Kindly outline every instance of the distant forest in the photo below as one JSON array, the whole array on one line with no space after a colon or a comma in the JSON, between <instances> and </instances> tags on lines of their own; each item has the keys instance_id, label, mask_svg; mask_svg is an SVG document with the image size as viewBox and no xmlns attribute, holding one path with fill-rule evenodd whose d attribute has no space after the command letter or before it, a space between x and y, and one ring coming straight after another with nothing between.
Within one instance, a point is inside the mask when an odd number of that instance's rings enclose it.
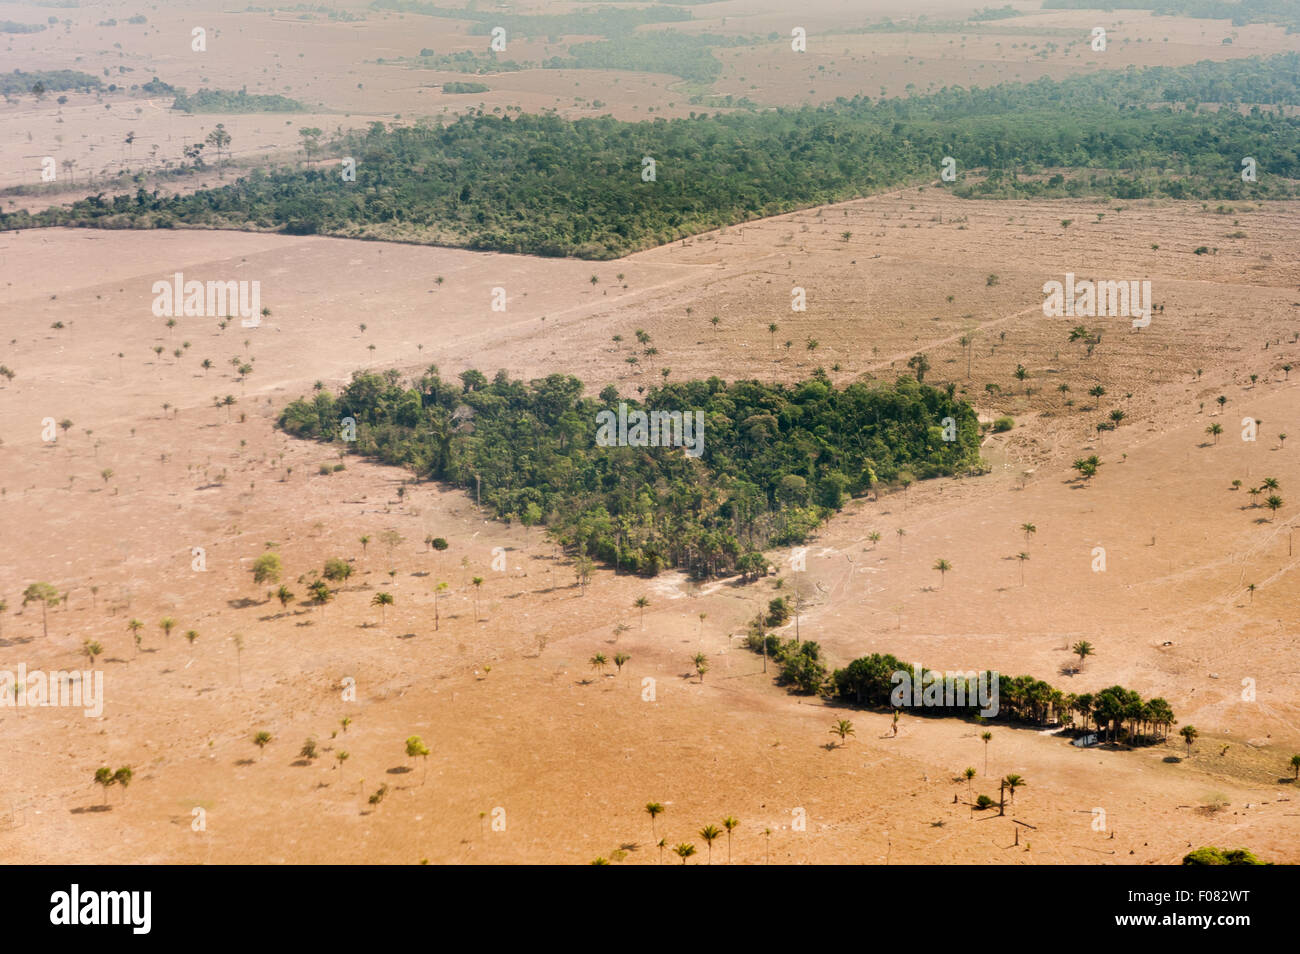
<instances>
[{"instance_id":1,"label":"distant forest","mask_svg":"<svg viewBox=\"0 0 1300 954\"><path fill-rule=\"evenodd\" d=\"M959 180L942 186L961 196L992 197L1108 195L1124 199L1163 197L1233 200L1295 196L1300 178L1300 120L1266 107L1300 101L1300 53L1273 57L1106 73L975 90L949 89L912 99L841 99L826 106L625 122L606 117L570 121L551 114L500 116L473 111L444 126L435 123L351 131L328 145L326 153L356 158L356 182L346 181L332 168L260 170L229 185L184 195L95 196L33 214L23 210L0 215L0 229L66 225L118 228L191 227L234 228L363 237L542 255L607 259L733 223L869 194L890 187L936 180L943 156L957 159ZM1257 159L1258 182L1240 180L1241 159ZM645 156L657 163L654 182L641 178ZM1203 103L1250 105L1246 110L1196 108Z\"/></svg>"},{"instance_id":2,"label":"distant forest","mask_svg":"<svg viewBox=\"0 0 1300 954\"><path fill-rule=\"evenodd\" d=\"M1042 7L1046 9L1119 9L1150 10L1159 15L1178 15L1187 17L1230 20L1236 27L1251 23L1274 23L1285 25L1290 33L1300 31L1300 5L1294 0L1043 0Z\"/></svg>"},{"instance_id":3,"label":"distant forest","mask_svg":"<svg viewBox=\"0 0 1300 954\"><path fill-rule=\"evenodd\" d=\"M700 576L765 573L764 548L801 542L853 495L865 494L880 483L962 473L979 467L979 429L975 412L952 394L902 377L893 387L858 383L837 390L822 375L793 386L744 381L729 384L716 378L665 385L649 393L643 406L608 387L597 398L583 397L579 379L557 374L525 383L499 372L491 382L477 370L461 373L459 383L444 381L434 367L404 387L396 370L380 374L358 372L337 397L324 390L286 406L278 425L292 435L332 442L338 447L411 469L420 478L444 481L467 490L497 517L547 527L555 539L585 558L600 560L622 570L650 575L676 566ZM599 446L597 412L617 409L621 400L631 409L704 413L703 454L693 460L679 447ZM343 443L341 421L355 420L355 441ZM944 418L952 418L952 440L944 440Z\"/></svg>"}]
</instances>

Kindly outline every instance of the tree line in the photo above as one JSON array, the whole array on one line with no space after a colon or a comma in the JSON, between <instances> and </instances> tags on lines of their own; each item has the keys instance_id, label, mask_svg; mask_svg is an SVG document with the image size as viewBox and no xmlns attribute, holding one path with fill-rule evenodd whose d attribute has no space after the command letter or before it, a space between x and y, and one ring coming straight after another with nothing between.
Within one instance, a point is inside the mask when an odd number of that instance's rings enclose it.
<instances>
[{"instance_id":1,"label":"tree line","mask_svg":"<svg viewBox=\"0 0 1300 954\"><path fill-rule=\"evenodd\" d=\"M1275 197L1293 194L1300 175L1300 119L1260 110L1187 111L1163 99L1189 89L1243 102L1300 100L1300 53L1271 58L1003 85L986 90L947 89L927 97L876 102L864 96L819 107L708 115L630 123L608 117L565 120L554 114L499 117L477 110L450 123L387 128L379 122L338 136L325 151L357 158L356 182L344 181L336 169L258 171L229 185L172 197L142 190L106 201L101 195L33 214L20 210L0 215L0 228L55 226L150 227L200 226L373 237L519 253L606 259L749 219L862 196L888 187L935 178L943 156L955 157L961 171L988 169L986 183L952 185L962 194L1013 195L1059 187L1073 194L1218 198ZM1043 184L1033 174L1050 167L1099 171ZM1239 175L1242 156L1259 158L1259 182L1244 184ZM643 156L656 160L655 180L642 180Z\"/></svg>"}]
</instances>

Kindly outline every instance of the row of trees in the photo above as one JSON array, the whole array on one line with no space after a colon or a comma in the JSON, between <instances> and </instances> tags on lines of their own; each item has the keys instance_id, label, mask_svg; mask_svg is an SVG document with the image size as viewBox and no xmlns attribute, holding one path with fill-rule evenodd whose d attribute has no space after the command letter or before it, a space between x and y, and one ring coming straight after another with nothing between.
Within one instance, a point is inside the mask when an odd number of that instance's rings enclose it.
<instances>
[{"instance_id":1,"label":"row of trees","mask_svg":"<svg viewBox=\"0 0 1300 954\"><path fill-rule=\"evenodd\" d=\"M1293 102L1300 98L1300 53L1257 59L1002 85L986 90L949 89L908 100L839 99L834 105L631 123L605 117L570 121L555 115L494 116L478 110L451 123L387 128L379 122L336 138L329 151L357 158L356 181L344 181L335 169L261 171L228 186L181 195L140 192L97 202L89 199L32 214L20 209L0 216L0 228L82 226L280 228L292 233L365 234L500 251L606 259L748 219L847 199L935 176L943 156L953 156L962 170L988 169L988 177L979 184L951 186L1011 195L1041 188L1109 195L1219 198L1288 196L1300 174L1300 119L1270 113L1202 112L1150 107L1163 91L1182 83L1252 102ZM1020 175L1056 167L1100 169L1106 173L1044 182ZM1238 175L1242 156L1263 156L1259 182L1244 184ZM655 182L641 180L641 161L648 155L657 161Z\"/></svg>"},{"instance_id":2,"label":"row of trees","mask_svg":"<svg viewBox=\"0 0 1300 954\"><path fill-rule=\"evenodd\" d=\"M1169 703L1159 696L1145 701L1138 692L1116 685L1094 693L1068 694L1035 677L997 675L999 712L993 719L1042 725L1057 722L1088 732L1092 728L1107 741L1149 742L1163 740L1177 720ZM861 657L833 673L828 688L836 698L855 705L878 708L893 708L891 696L897 683L892 679L895 672L906 672L911 681L919 675L914 666L886 653ZM944 699L955 698L959 681L967 706L926 705L923 711L947 716L969 716L978 709L971 704L980 681L993 678L993 673L980 673L970 680L936 673L937 685L942 686Z\"/></svg>"}]
</instances>

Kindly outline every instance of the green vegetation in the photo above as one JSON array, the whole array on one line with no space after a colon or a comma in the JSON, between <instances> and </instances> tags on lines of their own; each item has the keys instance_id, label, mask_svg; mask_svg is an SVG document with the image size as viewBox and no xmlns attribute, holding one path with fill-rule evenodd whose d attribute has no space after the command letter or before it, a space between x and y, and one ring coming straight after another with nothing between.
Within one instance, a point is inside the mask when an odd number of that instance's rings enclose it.
<instances>
[{"instance_id":1,"label":"green vegetation","mask_svg":"<svg viewBox=\"0 0 1300 954\"><path fill-rule=\"evenodd\" d=\"M1300 100L1300 53L1270 59L1094 75L975 91L953 90L906 101L841 100L833 106L627 123L607 117L567 121L554 115L499 117L476 112L450 124L387 129L378 122L333 141L333 154L359 157L356 182L346 182L331 168L258 172L221 188L170 197L140 191L108 200L93 197L33 214L20 210L0 215L0 228L64 225L149 228L188 225L384 238L500 251L606 259L735 222L859 196L904 183L934 179L940 157L952 154L962 169L988 168L986 180L954 185L957 195L987 197L1101 194L1125 197L1267 198L1294 194L1300 174L1300 119L1263 112L1195 112L1150 103L1196 98L1268 103ZM1243 183L1236 173L1243 155L1268 155L1258 183ZM1090 174L1045 177L1036 173L1050 167L1091 168ZM657 159L657 182L641 181L641 157Z\"/></svg>"},{"instance_id":2,"label":"green vegetation","mask_svg":"<svg viewBox=\"0 0 1300 954\"><path fill-rule=\"evenodd\" d=\"M969 16L971 21L987 21L1011 18L1022 16L1023 14L1008 4L1000 8L986 7Z\"/></svg>"},{"instance_id":3,"label":"green vegetation","mask_svg":"<svg viewBox=\"0 0 1300 954\"><path fill-rule=\"evenodd\" d=\"M1194 866L1203 865L1270 865L1272 862L1263 862L1246 849L1222 849L1211 846L1205 846L1187 854L1183 859L1182 864Z\"/></svg>"},{"instance_id":4,"label":"green vegetation","mask_svg":"<svg viewBox=\"0 0 1300 954\"><path fill-rule=\"evenodd\" d=\"M451 81L443 84L443 92L450 94L467 94L488 92L490 88L487 84L475 82L463 82Z\"/></svg>"},{"instance_id":5,"label":"green vegetation","mask_svg":"<svg viewBox=\"0 0 1300 954\"><path fill-rule=\"evenodd\" d=\"M525 383L499 372L491 383L478 371L463 372L460 385L442 380L434 367L405 387L394 370L381 375L357 372L338 398L325 391L287 406L278 424L292 435L334 441L345 415L356 420L356 441L338 445L467 489L495 516L531 525L546 523L553 537L585 561L589 555L627 571L653 575L666 567L680 567L700 576L738 572L757 576L767 569L761 549L800 542L849 498L907 471L919 478L956 474L978 465L978 429L974 411L949 393L902 378L892 387L856 383L839 391L821 376L793 386L713 379L666 385L647 394L644 409L704 414L703 456L692 460L679 448L599 446L597 412L618 409L619 394L610 386L596 399L582 397L582 382L559 374ZM949 415L957 421L957 441L943 441L940 421ZM629 414L643 406L627 400Z\"/></svg>"},{"instance_id":6,"label":"green vegetation","mask_svg":"<svg viewBox=\"0 0 1300 954\"><path fill-rule=\"evenodd\" d=\"M554 57L541 64L547 68L570 69L612 69L669 73L697 83L712 83L721 76L722 64L711 52L713 47L742 45L751 42L745 39L706 34L687 34L677 31L635 32L610 39L576 44L570 47L568 57Z\"/></svg>"},{"instance_id":7,"label":"green vegetation","mask_svg":"<svg viewBox=\"0 0 1300 954\"><path fill-rule=\"evenodd\" d=\"M0 95L28 95L38 83L48 92L71 90L87 92L102 89L102 82L94 76L83 72L68 70L35 71L27 72L16 69L11 72L0 74Z\"/></svg>"},{"instance_id":8,"label":"green vegetation","mask_svg":"<svg viewBox=\"0 0 1300 954\"><path fill-rule=\"evenodd\" d=\"M494 27L504 27L508 37L559 37L565 35L595 35L608 36L632 33L637 27L647 24L692 20L691 12L664 6L653 6L630 8L592 7L561 14L515 14L496 9L479 10L444 7L421 0L374 0L370 6L374 9L441 17L473 22L470 34L488 35Z\"/></svg>"},{"instance_id":9,"label":"green vegetation","mask_svg":"<svg viewBox=\"0 0 1300 954\"><path fill-rule=\"evenodd\" d=\"M1289 33L1300 30L1300 11L1293 0L1043 0L1042 9L1103 9L1150 10L1159 15L1231 20L1234 26L1242 26L1251 23L1276 23L1286 25Z\"/></svg>"},{"instance_id":10,"label":"green vegetation","mask_svg":"<svg viewBox=\"0 0 1300 954\"><path fill-rule=\"evenodd\" d=\"M380 58L376 61L381 65L387 62L405 62L414 68L442 70L478 74L511 72L534 68L535 64L519 62L498 58L495 54L475 51L461 51L449 54L440 54L431 49L425 48L420 51L418 58L400 58L396 60Z\"/></svg>"},{"instance_id":11,"label":"green vegetation","mask_svg":"<svg viewBox=\"0 0 1300 954\"><path fill-rule=\"evenodd\" d=\"M176 89L172 108L191 113L247 113L270 112L304 112L307 107L298 101L275 94L248 94L245 87L237 91L203 89L191 95L182 89Z\"/></svg>"},{"instance_id":12,"label":"green vegetation","mask_svg":"<svg viewBox=\"0 0 1300 954\"><path fill-rule=\"evenodd\" d=\"M1116 685L1092 694L1065 693L1031 676L1010 677L998 674L998 713L992 719L1043 725L1053 716L1067 725L1075 725L1076 714L1081 718L1080 730L1088 733L1090 722L1097 733L1110 741L1124 741L1130 744L1163 740L1176 720L1171 706L1161 697L1143 701L1138 693ZM896 685L892 677L895 672L908 672L911 687L917 675L915 668L891 655L872 654L858 659L833 674L828 689L840 700L864 707L893 708L891 697ZM979 708L971 703L979 680L992 678L992 674L981 673L967 679L962 690L967 706L950 706L928 702L925 706L911 709L914 713L950 716L972 716ZM937 694L941 685L944 699L954 699L957 679L938 673L933 691Z\"/></svg>"}]
</instances>

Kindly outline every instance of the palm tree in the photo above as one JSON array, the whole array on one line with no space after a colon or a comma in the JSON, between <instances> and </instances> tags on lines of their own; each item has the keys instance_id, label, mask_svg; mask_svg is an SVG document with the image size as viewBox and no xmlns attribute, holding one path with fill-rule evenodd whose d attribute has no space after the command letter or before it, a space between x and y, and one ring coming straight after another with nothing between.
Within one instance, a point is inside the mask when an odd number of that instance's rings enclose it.
<instances>
[{"instance_id":1,"label":"palm tree","mask_svg":"<svg viewBox=\"0 0 1300 954\"><path fill-rule=\"evenodd\" d=\"M1247 490L1252 499L1252 508L1259 506L1256 498L1262 493L1260 488L1254 487Z\"/></svg>"},{"instance_id":2,"label":"palm tree","mask_svg":"<svg viewBox=\"0 0 1300 954\"><path fill-rule=\"evenodd\" d=\"M94 783L102 785L104 794L104 804L107 804L107 793L108 787L114 783L113 773L111 768L105 766L96 770L94 774Z\"/></svg>"},{"instance_id":3,"label":"palm tree","mask_svg":"<svg viewBox=\"0 0 1300 954\"><path fill-rule=\"evenodd\" d=\"M413 758L420 757L424 758L424 772L422 778L422 785L427 773L427 759L430 751L419 736L411 736L406 740L405 747L405 751L408 758Z\"/></svg>"},{"instance_id":4,"label":"palm tree","mask_svg":"<svg viewBox=\"0 0 1300 954\"><path fill-rule=\"evenodd\" d=\"M1094 648L1091 643L1085 640L1081 640L1072 645L1072 652L1080 657L1080 668L1082 668L1085 658L1095 654Z\"/></svg>"},{"instance_id":5,"label":"palm tree","mask_svg":"<svg viewBox=\"0 0 1300 954\"><path fill-rule=\"evenodd\" d=\"M1187 756L1190 757L1191 748L1193 741L1200 735L1194 726L1189 724L1184 726L1180 731L1181 736L1185 742L1187 749Z\"/></svg>"},{"instance_id":6,"label":"palm tree","mask_svg":"<svg viewBox=\"0 0 1300 954\"><path fill-rule=\"evenodd\" d=\"M440 620L440 611L439 607L441 594L447 591L449 587L448 583L444 581L437 584L434 589L435 597L435 631L439 630Z\"/></svg>"},{"instance_id":7,"label":"palm tree","mask_svg":"<svg viewBox=\"0 0 1300 954\"><path fill-rule=\"evenodd\" d=\"M644 609L651 604L647 596L642 595L634 601L634 606L640 610L640 628L644 630Z\"/></svg>"},{"instance_id":8,"label":"palm tree","mask_svg":"<svg viewBox=\"0 0 1300 954\"><path fill-rule=\"evenodd\" d=\"M869 541L873 544L873 548L876 543L878 543L881 538L881 533L877 531L873 531L868 534Z\"/></svg>"},{"instance_id":9,"label":"palm tree","mask_svg":"<svg viewBox=\"0 0 1300 954\"><path fill-rule=\"evenodd\" d=\"M686 859L696 853L696 849L693 844L681 843L674 847L674 851L682 860L682 864L686 865Z\"/></svg>"},{"instance_id":10,"label":"palm tree","mask_svg":"<svg viewBox=\"0 0 1300 954\"><path fill-rule=\"evenodd\" d=\"M589 661L591 666L599 671L603 674L603 670L608 661L603 653L598 652L593 655Z\"/></svg>"},{"instance_id":11,"label":"palm tree","mask_svg":"<svg viewBox=\"0 0 1300 954\"><path fill-rule=\"evenodd\" d=\"M479 594L484 581L482 577L477 576L472 578L471 582L475 588L475 621L479 622Z\"/></svg>"},{"instance_id":12,"label":"palm tree","mask_svg":"<svg viewBox=\"0 0 1300 954\"><path fill-rule=\"evenodd\" d=\"M164 631L165 636L169 639L171 630L177 625L175 618L165 617L159 622L159 625Z\"/></svg>"},{"instance_id":13,"label":"palm tree","mask_svg":"<svg viewBox=\"0 0 1300 954\"><path fill-rule=\"evenodd\" d=\"M964 772L964 777L966 778L968 786L968 800L971 796L971 784L974 777L976 777L977 771L972 767L967 767Z\"/></svg>"},{"instance_id":14,"label":"palm tree","mask_svg":"<svg viewBox=\"0 0 1300 954\"><path fill-rule=\"evenodd\" d=\"M770 323L768 327L772 350L774 350L775 342L774 337L779 326L775 323Z\"/></svg>"},{"instance_id":15,"label":"palm tree","mask_svg":"<svg viewBox=\"0 0 1300 954\"><path fill-rule=\"evenodd\" d=\"M140 631L144 628L144 624L141 620L132 618L128 624L128 629L132 632L137 655L142 641Z\"/></svg>"},{"instance_id":16,"label":"palm tree","mask_svg":"<svg viewBox=\"0 0 1300 954\"><path fill-rule=\"evenodd\" d=\"M848 735L855 734L855 730L850 720L840 719L829 730L831 734L836 734L840 737L841 743L844 743Z\"/></svg>"},{"instance_id":17,"label":"palm tree","mask_svg":"<svg viewBox=\"0 0 1300 954\"><path fill-rule=\"evenodd\" d=\"M693 658L694 665L702 683L705 675L709 668L706 655L701 652L695 654Z\"/></svg>"},{"instance_id":18,"label":"palm tree","mask_svg":"<svg viewBox=\"0 0 1300 954\"><path fill-rule=\"evenodd\" d=\"M1030 538L1032 534L1036 533L1036 525L1030 522L1027 522L1022 524L1020 528L1025 535L1025 540L1028 545Z\"/></svg>"},{"instance_id":19,"label":"palm tree","mask_svg":"<svg viewBox=\"0 0 1300 954\"><path fill-rule=\"evenodd\" d=\"M716 838L721 836L722 832L716 826L709 824L701 829L698 833L700 837L706 841L706 845L708 849L708 864L711 864L711 847L713 842Z\"/></svg>"},{"instance_id":20,"label":"palm tree","mask_svg":"<svg viewBox=\"0 0 1300 954\"><path fill-rule=\"evenodd\" d=\"M83 653L89 658L89 663L93 668L94 662L96 657L103 652L102 645L96 641L86 640L83 644Z\"/></svg>"},{"instance_id":21,"label":"palm tree","mask_svg":"<svg viewBox=\"0 0 1300 954\"><path fill-rule=\"evenodd\" d=\"M902 528L897 528L896 533L899 541L900 549L900 554L902 551L902 546L903 538L907 532Z\"/></svg>"},{"instance_id":22,"label":"palm tree","mask_svg":"<svg viewBox=\"0 0 1300 954\"><path fill-rule=\"evenodd\" d=\"M986 731L981 734L981 738L985 744L986 764L986 770L985 768L986 776L988 773L988 745L992 738L992 733L987 731Z\"/></svg>"},{"instance_id":23,"label":"palm tree","mask_svg":"<svg viewBox=\"0 0 1300 954\"><path fill-rule=\"evenodd\" d=\"M620 652L614 655L613 660L617 668L617 672L621 675L621 669L630 659L630 655Z\"/></svg>"},{"instance_id":24,"label":"palm tree","mask_svg":"<svg viewBox=\"0 0 1300 954\"><path fill-rule=\"evenodd\" d=\"M1253 605L1253 594L1258 585L1252 582L1246 588L1250 596L1250 601Z\"/></svg>"},{"instance_id":25,"label":"palm tree","mask_svg":"<svg viewBox=\"0 0 1300 954\"><path fill-rule=\"evenodd\" d=\"M371 604L373 606L378 605L381 609L381 626L386 622L386 607L390 605L394 605L394 597L390 594L386 592L381 592L376 594L372 597Z\"/></svg>"},{"instance_id":26,"label":"palm tree","mask_svg":"<svg viewBox=\"0 0 1300 954\"><path fill-rule=\"evenodd\" d=\"M662 813L666 810L661 803L651 801L647 803L644 810L650 815L652 823L652 837L656 835L655 828L655 822L657 815ZM662 842L661 844L661 857L662 855Z\"/></svg>"},{"instance_id":27,"label":"palm tree","mask_svg":"<svg viewBox=\"0 0 1300 954\"><path fill-rule=\"evenodd\" d=\"M271 741L272 737L270 733L262 729L256 733L253 739L254 744L258 746L260 751L264 751L265 746Z\"/></svg>"},{"instance_id":28,"label":"palm tree","mask_svg":"<svg viewBox=\"0 0 1300 954\"><path fill-rule=\"evenodd\" d=\"M1020 580L1022 587L1024 584L1024 563L1030 559L1030 555L1026 552L1023 551L1017 554L1016 558L1019 562L1020 566Z\"/></svg>"},{"instance_id":29,"label":"palm tree","mask_svg":"<svg viewBox=\"0 0 1300 954\"><path fill-rule=\"evenodd\" d=\"M722 822L723 826L727 833L728 841L728 858L727 863L731 864L731 847L732 833L740 824L739 820L732 816L726 816Z\"/></svg>"},{"instance_id":30,"label":"palm tree","mask_svg":"<svg viewBox=\"0 0 1300 954\"><path fill-rule=\"evenodd\" d=\"M199 634L195 629L190 629L184 634L192 649L195 642L199 636Z\"/></svg>"},{"instance_id":31,"label":"palm tree","mask_svg":"<svg viewBox=\"0 0 1300 954\"><path fill-rule=\"evenodd\" d=\"M1265 505L1269 508L1270 512L1275 513L1284 503L1283 499L1277 495L1271 495L1265 500Z\"/></svg>"},{"instance_id":32,"label":"palm tree","mask_svg":"<svg viewBox=\"0 0 1300 954\"><path fill-rule=\"evenodd\" d=\"M56 606L59 601L59 594L56 588L47 582L38 582L30 584L24 591L22 603L24 607L31 602L39 602L42 610L42 617L43 635L48 639L47 616L47 609L51 606Z\"/></svg>"},{"instance_id":33,"label":"palm tree","mask_svg":"<svg viewBox=\"0 0 1300 954\"><path fill-rule=\"evenodd\" d=\"M1289 763L1293 770L1294 776L1296 779L1300 779L1300 754L1294 754L1291 758Z\"/></svg>"},{"instance_id":34,"label":"palm tree","mask_svg":"<svg viewBox=\"0 0 1300 954\"><path fill-rule=\"evenodd\" d=\"M1017 774L1009 774L1004 779L1005 784L1011 795L1012 801L1014 804L1014 794L1017 787L1027 784L1023 778Z\"/></svg>"},{"instance_id":35,"label":"palm tree","mask_svg":"<svg viewBox=\"0 0 1300 954\"><path fill-rule=\"evenodd\" d=\"M659 862L662 866L663 860L663 854L667 844L666 838L660 838L656 844L659 849Z\"/></svg>"},{"instance_id":36,"label":"palm tree","mask_svg":"<svg viewBox=\"0 0 1300 954\"><path fill-rule=\"evenodd\" d=\"M943 559L938 559L934 565L933 568L941 573L941 588L946 572L952 569L951 563Z\"/></svg>"},{"instance_id":37,"label":"palm tree","mask_svg":"<svg viewBox=\"0 0 1300 954\"><path fill-rule=\"evenodd\" d=\"M1277 491L1280 487L1279 481L1276 478L1268 477L1263 480L1261 485L1262 489Z\"/></svg>"},{"instance_id":38,"label":"palm tree","mask_svg":"<svg viewBox=\"0 0 1300 954\"><path fill-rule=\"evenodd\" d=\"M282 609L286 608L288 603L294 599L294 595L283 583L276 592L276 597L282 605Z\"/></svg>"}]
</instances>

